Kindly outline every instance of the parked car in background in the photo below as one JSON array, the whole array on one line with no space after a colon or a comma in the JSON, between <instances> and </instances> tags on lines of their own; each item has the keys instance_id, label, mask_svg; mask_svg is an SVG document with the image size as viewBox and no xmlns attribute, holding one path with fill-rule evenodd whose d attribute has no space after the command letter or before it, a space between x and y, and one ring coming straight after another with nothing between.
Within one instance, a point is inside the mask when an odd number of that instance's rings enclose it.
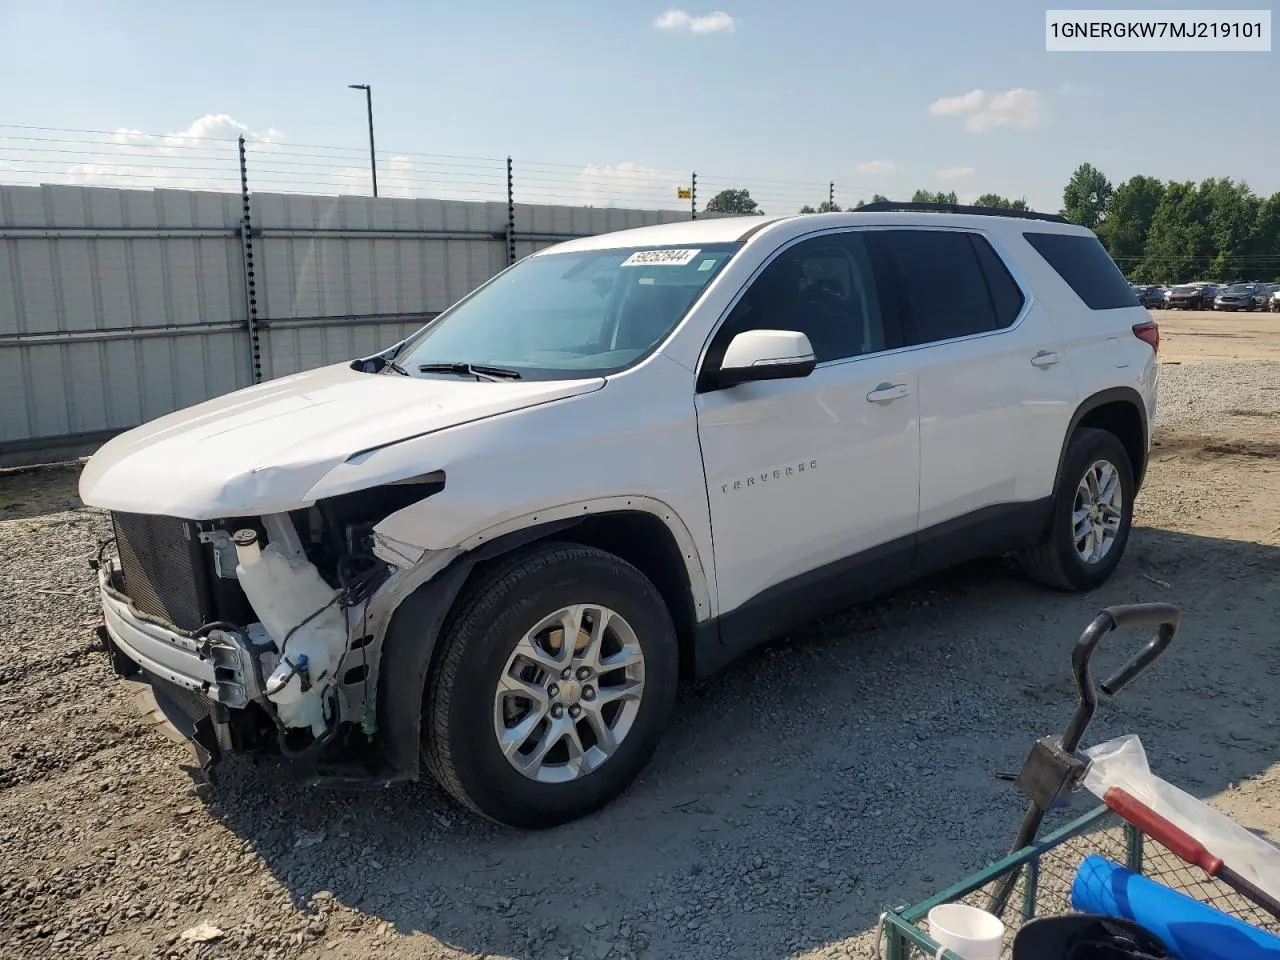
<instances>
[{"instance_id":1,"label":"parked car in background","mask_svg":"<svg viewBox=\"0 0 1280 960\"><path fill-rule=\"evenodd\" d=\"M1234 283L1220 290L1213 302L1213 309L1221 311L1251 311L1255 309L1255 301L1258 291L1256 284L1248 283Z\"/></svg>"},{"instance_id":2,"label":"parked car in background","mask_svg":"<svg viewBox=\"0 0 1280 960\"><path fill-rule=\"evenodd\" d=\"M1142 306L1149 308L1163 308L1165 304L1165 293L1162 287L1151 285L1136 285L1134 288L1135 294Z\"/></svg>"},{"instance_id":3,"label":"parked car in background","mask_svg":"<svg viewBox=\"0 0 1280 960\"><path fill-rule=\"evenodd\" d=\"M1196 310L1211 306L1213 301L1211 293L1206 304L1203 291L1208 288L1202 286L1186 284L1172 287L1167 298L1167 306L1171 309Z\"/></svg>"},{"instance_id":4,"label":"parked car in background","mask_svg":"<svg viewBox=\"0 0 1280 960\"><path fill-rule=\"evenodd\" d=\"M1280 289L1279 289L1271 295L1270 302L1270 308L1271 312L1280 312Z\"/></svg>"},{"instance_id":5,"label":"parked car in background","mask_svg":"<svg viewBox=\"0 0 1280 960\"><path fill-rule=\"evenodd\" d=\"M1270 283L1262 283L1256 285L1255 302L1255 308L1264 311L1269 308L1273 295L1280 290L1280 284Z\"/></svg>"}]
</instances>

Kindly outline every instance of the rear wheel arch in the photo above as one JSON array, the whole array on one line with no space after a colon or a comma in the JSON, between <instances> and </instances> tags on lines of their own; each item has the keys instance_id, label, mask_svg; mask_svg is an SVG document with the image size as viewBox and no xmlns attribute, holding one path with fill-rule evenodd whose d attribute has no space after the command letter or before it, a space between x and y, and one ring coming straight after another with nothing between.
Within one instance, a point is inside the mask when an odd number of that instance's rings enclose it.
<instances>
[{"instance_id":1,"label":"rear wheel arch","mask_svg":"<svg viewBox=\"0 0 1280 960\"><path fill-rule=\"evenodd\" d=\"M1061 484L1064 465L1070 443L1078 430L1086 427L1104 430L1116 436L1123 445L1130 461L1133 472L1135 492L1141 488L1146 469L1149 429L1145 405L1139 392L1131 387L1114 387L1092 394L1078 406L1063 437L1055 479L1054 489L1055 494Z\"/></svg>"}]
</instances>

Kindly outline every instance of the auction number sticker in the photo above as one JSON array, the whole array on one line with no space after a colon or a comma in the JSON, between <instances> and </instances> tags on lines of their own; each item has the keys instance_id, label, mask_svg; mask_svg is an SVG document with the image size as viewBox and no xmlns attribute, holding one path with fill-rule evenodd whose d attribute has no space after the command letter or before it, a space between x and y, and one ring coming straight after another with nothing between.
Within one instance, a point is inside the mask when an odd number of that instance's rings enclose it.
<instances>
[{"instance_id":1,"label":"auction number sticker","mask_svg":"<svg viewBox=\"0 0 1280 960\"><path fill-rule=\"evenodd\" d=\"M624 260L620 266L625 267L654 266L684 266L690 263L700 251L699 249L662 249L652 250L636 251Z\"/></svg>"}]
</instances>

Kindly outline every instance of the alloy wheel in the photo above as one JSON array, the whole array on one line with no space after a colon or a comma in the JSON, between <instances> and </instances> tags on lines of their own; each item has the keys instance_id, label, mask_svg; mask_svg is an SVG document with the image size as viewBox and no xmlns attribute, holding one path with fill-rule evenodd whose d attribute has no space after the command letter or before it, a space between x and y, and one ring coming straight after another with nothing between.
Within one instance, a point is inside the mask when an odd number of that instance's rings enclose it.
<instances>
[{"instance_id":1,"label":"alloy wheel","mask_svg":"<svg viewBox=\"0 0 1280 960\"><path fill-rule=\"evenodd\" d=\"M524 776L544 784L574 781L598 769L614 754L633 727L644 692L644 655L635 631L620 613L598 604L576 604L558 610L539 621L519 640L503 668L494 696L494 732L505 759Z\"/></svg>"},{"instance_id":2,"label":"alloy wheel","mask_svg":"<svg viewBox=\"0 0 1280 960\"><path fill-rule=\"evenodd\" d=\"M1097 460L1086 470L1077 488L1072 514L1073 539L1078 556L1086 564L1100 563L1113 548L1121 528L1124 498L1118 469L1108 460Z\"/></svg>"}]
</instances>

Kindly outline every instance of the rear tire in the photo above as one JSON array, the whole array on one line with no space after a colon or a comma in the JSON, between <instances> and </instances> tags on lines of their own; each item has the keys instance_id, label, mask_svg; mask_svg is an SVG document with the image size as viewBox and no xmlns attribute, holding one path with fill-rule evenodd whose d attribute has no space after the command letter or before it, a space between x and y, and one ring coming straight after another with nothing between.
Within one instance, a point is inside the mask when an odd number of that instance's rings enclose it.
<instances>
[{"instance_id":1,"label":"rear tire","mask_svg":"<svg viewBox=\"0 0 1280 960\"><path fill-rule=\"evenodd\" d=\"M620 794L646 765L658 743L673 708L678 682L678 646L672 619L657 589L637 568L609 553L575 543L541 543L500 560L465 591L444 633L439 661L429 680L424 709L423 738L426 764L443 788L471 810L507 826L536 829L557 826L599 809Z\"/></svg>"},{"instance_id":2,"label":"rear tire","mask_svg":"<svg viewBox=\"0 0 1280 960\"><path fill-rule=\"evenodd\" d=\"M1124 552L1131 526L1134 494L1133 468L1124 446L1113 433L1093 428L1079 428L1068 445L1046 535L1042 541L1019 552L1021 566L1031 578L1047 586L1064 591L1086 591L1101 585L1112 575Z\"/></svg>"}]
</instances>

